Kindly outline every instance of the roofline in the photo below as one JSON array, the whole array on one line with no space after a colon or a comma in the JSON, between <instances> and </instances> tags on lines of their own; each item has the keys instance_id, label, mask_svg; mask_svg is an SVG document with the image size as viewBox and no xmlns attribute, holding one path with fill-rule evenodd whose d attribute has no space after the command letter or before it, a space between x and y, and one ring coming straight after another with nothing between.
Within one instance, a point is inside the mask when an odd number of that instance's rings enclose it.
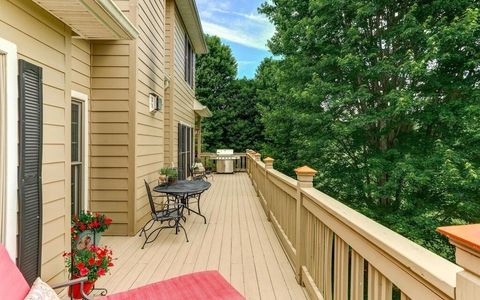
<instances>
[{"instance_id":1,"label":"roofline","mask_svg":"<svg viewBox=\"0 0 480 300\"><path fill-rule=\"evenodd\" d=\"M112 17L112 18L117 24L123 32L125 34L121 36L126 39L135 39L139 36L139 32L135 27L115 3L111 0L95 0L104 10L108 14Z\"/></svg>"},{"instance_id":2,"label":"roofline","mask_svg":"<svg viewBox=\"0 0 480 300\"><path fill-rule=\"evenodd\" d=\"M209 108L206 106L202 104L196 99L194 101L194 109L193 107L194 112L198 114L200 116L205 118L212 117L213 115Z\"/></svg>"},{"instance_id":3,"label":"roofline","mask_svg":"<svg viewBox=\"0 0 480 300\"><path fill-rule=\"evenodd\" d=\"M184 24L186 28L187 33L194 49L196 54L204 54L208 53L208 48L204 36L204 34L197 6L195 0L175 0L176 5L181 16ZM188 22L191 20L193 22Z\"/></svg>"}]
</instances>

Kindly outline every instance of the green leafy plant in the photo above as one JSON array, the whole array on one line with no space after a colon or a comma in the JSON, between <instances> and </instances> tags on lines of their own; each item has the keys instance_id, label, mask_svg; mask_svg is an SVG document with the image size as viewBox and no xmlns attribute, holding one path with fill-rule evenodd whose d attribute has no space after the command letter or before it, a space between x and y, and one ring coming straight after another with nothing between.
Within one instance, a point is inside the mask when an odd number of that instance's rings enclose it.
<instances>
[{"instance_id":1,"label":"green leafy plant","mask_svg":"<svg viewBox=\"0 0 480 300\"><path fill-rule=\"evenodd\" d=\"M176 168L172 167L165 167L161 169L159 173L168 177L169 178L177 178L178 176L178 172Z\"/></svg>"},{"instance_id":2,"label":"green leafy plant","mask_svg":"<svg viewBox=\"0 0 480 300\"><path fill-rule=\"evenodd\" d=\"M71 227L72 238L75 240L81 232L88 230L92 230L93 232L100 233L106 231L112 222L112 219L108 218L105 214L95 213L88 211L81 211L78 216L76 215L72 216L72 229Z\"/></svg>"},{"instance_id":3,"label":"green leafy plant","mask_svg":"<svg viewBox=\"0 0 480 300\"><path fill-rule=\"evenodd\" d=\"M71 252L65 252L63 255L65 259L65 265L69 272L73 278L85 277L86 276L90 282L95 282L100 277L104 276L110 269L113 266L112 259L113 261L112 252L107 246L103 247L98 247L92 244L88 249Z\"/></svg>"}]
</instances>

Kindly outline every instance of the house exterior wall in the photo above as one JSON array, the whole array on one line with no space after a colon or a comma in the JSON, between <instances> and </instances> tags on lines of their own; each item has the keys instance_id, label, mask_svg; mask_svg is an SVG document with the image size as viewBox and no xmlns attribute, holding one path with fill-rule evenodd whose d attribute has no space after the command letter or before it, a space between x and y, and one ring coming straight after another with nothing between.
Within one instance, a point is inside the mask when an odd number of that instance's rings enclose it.
<instances>
[{"instance_id":1,"label":"house exterior wall","mask_svg":"<svg viewBox=\"0 0 480 300\"><path fill-rule=\"evenodd\" d=\"M150 208L146 194L144 179L151 183L155 182L158 178L158 172L164 165L164 109L154 114L149 112L148 98L150 93L154 93L164 99L165 63L165 1L138 0L136 24L139 31L139 37L136 41L137 84L136 89L136 155L135 160L136 164L135 213L135 231L139 230L150 217Z\"/></svg>"},{"instance_id":2,"label":"house exterior wall","mask_svg":"<svg viewBox=\"0 0 480 300\"><path fill-rule=\"evenodd\" d=\"M24 59L43 68L43 130L44 134L43 143L43 222L42 245L42 269L41 277L48 281L55 282L66 280L62 253L70 248L70 233L68 229L70 224L70 139L70 98L72 83L72 42L71 31L62 23L30 1L16 0L0 0L0 37L17 45L18 59Z\"/></svg>"},{"instance_id":3,"label":"house exterior wall","mask_svg":"<svg viewBox=\"0 0 480 300\"><path fill-rule=\"evenodd\" d=\"M195 97L194 87L191 87L185 80L185 28L181 17L176 8L173 0L167 1L166 37L167 43L167 53L166 57L167 63L167 70L170 80L170 87L166 92L166 117L165 140L165 162L168 163L178 164L178 123L184 123L194 128L195 124L195 115L193 108Z\"/></svg>"},{"instance_id":4,"label":"house exterior wall","mask_svg":"<svg viewBox=\"0 0 480 300\"><path fill-rule=\"evenodd\" d=\"M173 160L176 166L178 162L178 157L176 154L178 151L178 123L183 123L188 125L193 128L195 124L195 115L193 108L195 97L195 91L185 80L185 33L184 25L178 11L176 11L175 17L174 52L174 60L173 65L174 73L174 79L176 83L173 95L173 100L175 104L173 112L174 123L173 132Z\"/></svg>"},{"instance_id":5,"label":"house exterior wall","mask_svg":"<svg viewBox=\"0 0 480 300\"><path fill-rule=\"evenodd\" d=\"M62 253L70 250L71 196L71 112L72 90L88 97L88 129L89 177L87 198L89 209L106 214L114 220L106 235L134 235L148 219L150 214L143 179L147 179L152 184L157 181L159 168L172 163L177 164L177 124L181 122L194 126L195 116L193 111L194 91L184 80L184 45L185 31L173 0L115 0L116 4L139 30L139 39L131 41L87 41L76 38L68 26L31 1L19 0L0 0L0 37L17 45L18 59L24 59L43 68L43 172L43 194L42 279L51 282L65 281L66 277ZM164 99L164 108L159 112L151 114L148 107L148 95L153 92ZM170 83L167 89L164 81L168 78Z\"/></svg>"},{"instance_id":6,"label":"house exterior wall","mask_svg":"<svg viewBox=\"0 0 480 300\"><path fill-rule=\"evenodd\" d=\"M114 235L127 235L133 232L131 221L133 217L132 205L133 191L134 158L133 157L135 148L133 143L135 128L132 124L134 119L134 109L130 100L134 91L135 70L131 63L133 42L129 41L92 41L91 94L90 131L90 183L91 189L90 196L90 203L92 211L98 211L109 215L114 220L107 234Z\"/></svg>"}]
</instances>

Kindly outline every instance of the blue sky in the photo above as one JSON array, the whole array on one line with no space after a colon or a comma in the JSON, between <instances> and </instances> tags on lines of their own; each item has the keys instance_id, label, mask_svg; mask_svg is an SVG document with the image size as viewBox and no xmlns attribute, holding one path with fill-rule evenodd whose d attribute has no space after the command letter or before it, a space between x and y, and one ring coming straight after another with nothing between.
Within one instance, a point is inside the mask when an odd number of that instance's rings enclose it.
<instances>
[{"instance_id":1,"label":"blue sky","mask_svg":"<svg viewBox=\"0 0 480 300\"><path fill-rule=\"evenodd\" d=\"M231 47L234 55L238 63L238 78L242 77L253 78L257 67L263 58L271 56L266 47L267 40L274 34L274 26L262 15L258 14L257 9L265 0L197 0L197 5L202 21L202 25L205 33L219 36L223 42Z\"/></svg>"}]
</instances>

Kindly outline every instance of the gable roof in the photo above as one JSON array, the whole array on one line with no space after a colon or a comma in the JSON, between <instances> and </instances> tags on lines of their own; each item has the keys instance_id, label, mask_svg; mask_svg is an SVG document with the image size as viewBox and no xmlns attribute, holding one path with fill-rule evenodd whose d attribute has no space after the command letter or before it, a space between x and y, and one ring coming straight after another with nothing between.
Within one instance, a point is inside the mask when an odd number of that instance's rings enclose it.
<instances>
[{"instance_id":1,"label":"gable roof","mask_svg":"<svg viewBox=\"0 0 480 300\"><path fill-rule=\"evenodd\" d=\"M208 52L207 44L204 38L204 34L196 3L195 0L175 0L177 7L183 22L186 28L187 33L190 39L192 45L194 49L196 54L204 54Z\"/></svg>"}]
</instances>

